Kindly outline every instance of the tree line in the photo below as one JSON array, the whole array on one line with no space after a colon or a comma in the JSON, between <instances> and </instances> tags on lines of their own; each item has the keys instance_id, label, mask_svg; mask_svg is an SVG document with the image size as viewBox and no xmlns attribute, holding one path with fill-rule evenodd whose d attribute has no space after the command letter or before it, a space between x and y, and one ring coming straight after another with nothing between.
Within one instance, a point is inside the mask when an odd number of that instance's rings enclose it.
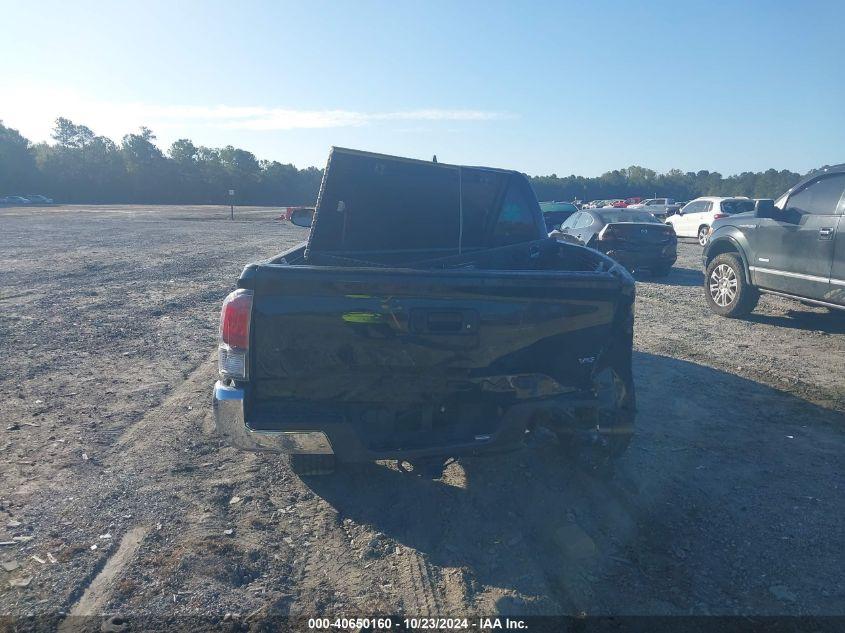
<instances>
[{"instance_id":1,"label":"tree line","mask_svg":"<svg viewBox=\"0 0 845 633\"><path fill-rule=\"evenodd\" d=\"M156 136L144 126L138 132L125 135L119 144L65 118L58 118L51 134L54 143L32 144L17 131L0 124L0 195L40 193L64 203L118 203L219 204L228 202L228 189L236 190L236 204L274 205L314 203L323 171L313 167L298 170L294 165L258 159L251 152L231 146L212 148L196 145L188 139L180 139L172 143L166 154L155 144Z\"/></svg>"},{"instance_id":2,"label":"tree line","mask_svg":"<svg viewBox=\"0 0 845 633\"><path fill-rule=\"evenodd\" d=\"M663 174L637 165L624 169L614 170L592 178L572 175L562 178L555 175L533 177L531 181L539 200L580 200L585 201L634 197L666 197L681 201L687 201L702 196L745 196L753 198L776 198L803 178L801 174L791 171L770 169L763 172L746 172L726 177L719 173L703 170L696 172L684 172L675 168Z\"/></svg>"},{"instance_id":3,"label":"tree line","mask_svg":"<svg viewBox=\"0 0 845 633\"><path fill-rule=\"evenodd\" d=\"M258 159L251 152L231 146L212 148L196 145L188 139L175 140L165 154L155 143L156 137L146 126L124 136L119 144L65 118L57 118L52 133L53 143L32 143L17 131L0 123L0 196L33 193L45 194L62 203L114 203L219 204L228 202L228 189L236 190L236 204L269 205L314 204L323 170L313 167L298 169L293 165ZM759 198L774 198L796 183L802 175L791 171L770 169L764 172L749 172L728 176L709 171L685 172L674 169L662 174L637 165L593 177L548 175L531 177L531 182L539 200L587 200L632 197L669 197L679 200L689 200L702 195L740 195Z\"/></svg>"}]
</instances>

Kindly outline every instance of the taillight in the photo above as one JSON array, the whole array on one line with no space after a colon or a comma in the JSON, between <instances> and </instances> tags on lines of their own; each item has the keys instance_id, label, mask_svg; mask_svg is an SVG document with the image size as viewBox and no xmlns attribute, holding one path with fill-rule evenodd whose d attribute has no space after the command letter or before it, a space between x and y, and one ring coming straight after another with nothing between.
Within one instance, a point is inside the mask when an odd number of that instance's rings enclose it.
<instances>
[{"instance_id":1,"label":"taillight","mask_svg":"<svg viewBox=\"0 0 845 633\"><path fill-rule=\"evenodd\" d=\"M219 358L219 371L222 376L233 378L248 379L248 369L247 356L249 345L249 333L253 295L251 290L239 289L229 294L223 302L220 319L218 352Z\"/></svg>"},{"instance_id":2,"label":"taillight","mask_svg":"<svg viewBox=\"0 0 845 633\"><path fill-rule=\"evenodd\" d=\"M728 214L720 213L716 213L713 217L714 220L728 217Z\"/></svg>"}]
</instances>

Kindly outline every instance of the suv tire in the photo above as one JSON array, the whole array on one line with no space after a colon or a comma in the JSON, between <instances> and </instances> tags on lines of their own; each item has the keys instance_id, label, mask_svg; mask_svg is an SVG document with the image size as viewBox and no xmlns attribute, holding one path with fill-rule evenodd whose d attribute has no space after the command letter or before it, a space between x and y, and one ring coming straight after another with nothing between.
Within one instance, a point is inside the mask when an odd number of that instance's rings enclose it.
<instances>
[{"instance_id":1,"label":"suv tire","mask_svg":"<svg viewBox=\"0 0 845 633\"><path fill-rule=\"evenodd\" d=\"M710 227L707 225L703 225L698 228L697 239L698 242L702 247L707 245Z\"/></svg>"},{"instance_id":2,"label":"suv tire","mask_svg":"<svg viewBox=\"0 0 845 633\"><path fill-rule=\"evenodd\" d=\"M707 266L704 283L705 297L711 309L717 314L731 318L741 317L750 313L756 306L760 296L759 291L746 282L743 265L739 257L733 254L725 253L715 257Z\"/></svg>"}]
</instances>

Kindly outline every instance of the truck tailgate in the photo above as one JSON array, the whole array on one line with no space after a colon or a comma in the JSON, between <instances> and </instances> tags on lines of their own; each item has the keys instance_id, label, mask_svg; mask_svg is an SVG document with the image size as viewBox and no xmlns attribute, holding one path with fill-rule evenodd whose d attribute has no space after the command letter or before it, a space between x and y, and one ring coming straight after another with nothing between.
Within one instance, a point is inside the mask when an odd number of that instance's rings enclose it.
<instances>
[{"instance_id":1,"label":"truck tailgate","mask_svg":"<svg viewBox=\"0 0 845 633\"><path fill-rule=\"evenodd\" d=\"M250 279L254 293L250 369L253 412L278 406L280 401L336 404L376 402L431 403L448 394L472 392L519 399L551 396L588 387L593 363L609 340L620 302L631 298L620 291L621 281L608 272L418 270L267 265L258 266Z\"/></svg>"}]
</instances>

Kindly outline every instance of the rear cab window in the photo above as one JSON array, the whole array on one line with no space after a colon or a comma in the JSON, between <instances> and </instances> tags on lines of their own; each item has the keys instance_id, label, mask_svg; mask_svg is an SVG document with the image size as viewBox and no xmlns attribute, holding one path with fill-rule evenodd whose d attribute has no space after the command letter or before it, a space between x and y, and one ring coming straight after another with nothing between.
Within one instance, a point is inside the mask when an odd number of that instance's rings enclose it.
<instances>
[{"instance_id":1,"label":"rear cab window","mask_svg":"<svg viewBox=\"0 0 845 633\"><path fill-rule=\"evenodd\" d=\"M805 215L834 215L841 211L843 194L845 190L845 174L840 173L822 177L811 182L788 198L785 211L790 214L797 217Z\"/></svg>"},{"instance_id":2,"label":"rear cab window","mask_svg":"<svg viewBox=\"0 0 845 633\"><path fill-rule=\"evenodd\" d=\"M722 201L720 206L721 212L730 215L738 213L753 211L755 207L755 204L753 200L737 199L727 200Z\"/></svg>"},{"instance_id":3,"label":"rear cab window","mask_svg":"<svg viewBox=\"0 0 845 633\"><path fill-rule=\"evenodd\" d=\"M579 212L579 213L574 214L562 223L561 228L574 228L576 224L579 220L580 216L585 214Z\"/></svg>"},{"instance_id":4,"label":"rear cab window","mask_svg":"<svg viewBox=\"0 0 845 633\"><path fill-rule=\"evenodd\" d=\"M575 228L585 228L589 226L593 223L594 219L592 215L588 213L582 213L579 218L576 224L575 223Z\"/></svg>"}]
</instances>

